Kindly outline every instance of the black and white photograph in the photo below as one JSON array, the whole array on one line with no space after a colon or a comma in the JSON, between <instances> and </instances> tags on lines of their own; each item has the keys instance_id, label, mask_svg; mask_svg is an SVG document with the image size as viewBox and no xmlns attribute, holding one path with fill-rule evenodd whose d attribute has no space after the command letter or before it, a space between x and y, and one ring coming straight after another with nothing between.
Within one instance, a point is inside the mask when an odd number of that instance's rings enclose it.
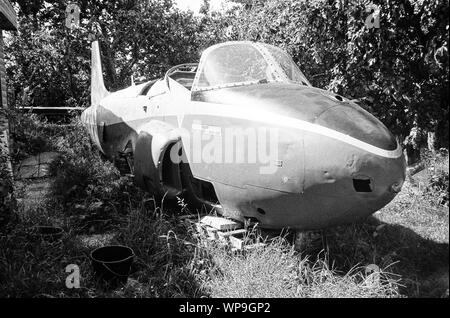
<instances>
[{"instance_id":1,"label":"black and white photograph","mask_svg":"<svg viewBox=\"0 0 450 318\"><path fill-rule=\"evenodd\" d=\"M59 0L0 0L0 298L117 298L172 299L163 305L168 312L202 317L238 313L281 313L284 302L303 299L384 298L449 298L449 0Z\"/></svg>"}]
</instances>

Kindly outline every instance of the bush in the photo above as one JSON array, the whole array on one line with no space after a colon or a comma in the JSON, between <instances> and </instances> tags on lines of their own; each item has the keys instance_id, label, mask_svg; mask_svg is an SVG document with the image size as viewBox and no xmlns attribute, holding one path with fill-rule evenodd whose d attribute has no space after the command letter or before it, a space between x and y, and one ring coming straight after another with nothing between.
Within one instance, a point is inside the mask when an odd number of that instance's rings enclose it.
<instances>
[{"instance_id":1,"label":"bush","mask_svg":"<svg viewBox=\"0 0 450 318\"><path fill-rule=\"evenodd\" d=\"M9 161L10 159L7 153L5 153L2 143L3 142L0 138L0 227L6 224L14 208L13 188L13 184L11 172L9 165Z\"/></svg>"},{"instance_id":2,"label":"bush","mask_svg":"<svg viewBox=\"0 0 450 318\"><path fill-rule=\"evenodd\" d=\"M441 149L439 153L432 155L428 154L427 159L428 173L428 177L426 189L426 194L437 201L437 204L448 205L449 201L449 160L448 151L445 149Z\"/></svg>"},{"instance_id":3,"label":"bush","mask_svg":"<svg viewBox=\"0 0 450 318\"><path fill-rule=\"evenodd\" d=\"M15 110L10 110L8 115L10 122L11 138L13 142L12 160L16 163L28 157L42 152L55 150L55 147L52 141L65 134L65 127L54 123L49 122L45 119L31 113L25 113Z\"/></svg>"},{"instance_id":4,"label":"bush","mask_svg":"<svg viewBox=\"0 0 450 318\"><path fill-rule=\"evenodd\" d=\"M133 185L132 181L121 175L111 162L105 161L91 143L88 134L77 118L66 128L64 133L44 140L49 148L59 152L59 156L50 167L55 177L50 198L44 198L42 207L32 207L20 214L20 221L8 230L6 234L0 232L0 297L90 297L94 295L102 297L171 297L178 296L191 297L196 296L199 289L192 274L190 263L196 244L187 242L190 238L186 229L177 219L155 207L148 195ZM125 244L133 248L137 256L128 284L114 290L104 290L94 279L88 255L92 248L91 243L97 239L113 244ZM50 244L42 240L30 239L29 234L34 225L61 225L66 231L63 237L62 243ZM64 280L67 275L64 270L67 264L78 264L82 273L81 290L69 290L65 287ZM32 120L33 127L42 128L45 123Z\"/></svg>"},{"instance_id":5,"label":"bush","mask_svg":"<svg viewBox=\"0 0 450 318\"><path fill-rule=\"evenodd\" d=\"M80 121L77 119L72 122L71 128L66 131L64 136L59 137L53 142L53 146L60 154L59 158L52 163L51 170L55 176L53 187L54 194L60 198L64 204L82 203L88 206L95 203L98 205L108 202L120 203L124 198L124 194L130 193L126 190L133 185L127 178L121 176L119 172L110 161L103 160L98 150L93 146L85 129Z\"/></svg>"}]
</instances>

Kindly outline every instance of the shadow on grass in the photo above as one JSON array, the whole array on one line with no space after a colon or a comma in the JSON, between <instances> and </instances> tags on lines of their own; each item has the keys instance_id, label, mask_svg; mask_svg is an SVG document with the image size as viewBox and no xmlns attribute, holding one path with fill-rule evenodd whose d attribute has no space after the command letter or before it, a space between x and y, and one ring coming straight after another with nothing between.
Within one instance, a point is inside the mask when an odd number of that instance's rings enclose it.
<instances>
[{"instance_id":1,"label":"shadow on grass","mask_svg":"<svg viewBox=\"0 0 450 318\"><path fill-rule=\"evenodd\" d=\"M129 210L126 222L117 222L115 230L103 232L100 228L88 234L87 238L98 240L104 239L107 235L112 234L109 239L105 240L96 246L84 246L86 253L90 253L95 247L109 244L113 245L118 244L128 246L134 251L135 255L130 274L126 284L111 287L94 281L96 291L108 297L161 297L165 298L174 297L199 297L203 295L197 281L192 263L195 258L196 248L195 244L190 244L191 238L187 228L174 217L173 213L169 213L166 208L163 214L159 209L151 209L142 205L141 207ZM88 269L92 274L92 268Z\"/></svg>"},{"instance_id":2,"label":"shadow on grass","mask_svg":"<svg viewBox=\"0 0 450 318\"><path fill-rule=\"evenodd\" d=\"M449 244L436 242L422 237L409 228L396 224L390 224L382 222L375 217L370 217L366 221L336 228L328 231L327 237L330 261L338 270L347 271L357 264L364 265L374 264L387 271L401 276L401 283L400 293L405 296L412 297L439 297L448 296L449 280Z\"/></svg>"},{"instance_id":3,"label":"shadow on grass","mask_svg":"<svg viewBox=\"0 0 450 318\"><path fill-rule=\"evenodd\" d=\"M186 245L189 239L188 229L173 216L155 212L142 207L141 209L132 209L123 223L123 216L114 221L112 217L108 226L98 226L87 232L83 230L85 224L92 225L89 219L67 224L62 240L52 244L29 236L30 228L35 224L19 222L9 225L9 229L0 233L0 297L47 297L150 297L198 297L203 296L195 276L196 271L192 264L196 251L195 245ZM89 254L97 246L121 244L131 247L136 254L128 280L123 284L108 286L101 282L95 277ZM66 267L70 264L78 265L80 272L80 289L67 289L66 284Z\"/></svg>"}]
</instances>

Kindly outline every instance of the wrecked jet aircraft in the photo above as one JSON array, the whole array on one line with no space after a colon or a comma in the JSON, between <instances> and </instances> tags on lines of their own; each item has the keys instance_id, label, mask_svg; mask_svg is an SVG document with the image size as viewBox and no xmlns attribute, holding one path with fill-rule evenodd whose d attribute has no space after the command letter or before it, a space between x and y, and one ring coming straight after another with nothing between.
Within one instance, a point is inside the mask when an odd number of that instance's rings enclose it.
<instances>
[{"instance_id":1,"label":"wrecked jet aircraft","mask_svg":"<svg viewBox=\"0 0 450 318\"><path fill-rule=\"evenodd\" d=\"M276 229L287 227L299 230L313 230L354 221L372 214L390 202L401 189L405 178L405 161L401 147L394 137L380 121L352 101L331 92L313 87L287 53L275 46L253 42L228 42L211 46L203 52L199 64L182 64L169 69L164 77L111 93L104 86L98 41L92 42L92 61L91 106L83 112L82 119L93 141L103 154L111 160L125 157L138 185L156 195L174 197L182 195L188 202L201 204L214 209L224 216L242 221L247 220L258 222L260 227ZM215 145L225 146L242 137L234 131L240 129L240 133L250 132L244 139L244 147L224 151L222 157L234 151L232 161L220 160L220 155L206 160L202 157L205 151L205 141L218 140ZM262 136L261 127L265 127L267 132L276 131L276 144L271 143L269 138L252 148L257 151L263 146L276 156L269 156L271 162L259 162L244 152L251 149L251 131ZM226 142L221 141L231 132L234 136ZM200 137L200 148L191 145ZM173 154L180 156L181 160L174 160Z\"/></svg>"}]
</instances>

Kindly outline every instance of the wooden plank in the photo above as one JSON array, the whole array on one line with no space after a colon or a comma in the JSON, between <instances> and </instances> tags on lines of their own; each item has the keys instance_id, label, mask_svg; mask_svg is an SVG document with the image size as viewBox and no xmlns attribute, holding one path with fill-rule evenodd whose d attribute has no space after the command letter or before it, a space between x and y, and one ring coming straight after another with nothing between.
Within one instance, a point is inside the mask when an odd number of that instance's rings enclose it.
<instances>
[{"instance_id":1,"label":"wooden plank","mask_svg":"<svg viewBox=\"0 0 450 318\"><path fill-rule=\"evenodd\" d=\"M208 235L208 239L210 240L214 240L218 239L218 235L217 234L218 230L208 226L207 225L206 230Z\"/></svg>"},{"instance_id":2,"label":"wooden plank","mask_svg":"<svg viewBox=\"0 0 450 318\"><path fill-rule=\"evenodd\" d=\"M240 223L221 217L207 216L206 216L201 219L201 223L208 225L218 230L223 231L227 231L239 229L243 227L244 226Z\"/></svg>"},{"instance_id":3,"label":"wooden plank","mask_svg":"<svg viewBox=\"0 0 450 318\"><path fill-rule=\"evenodd\" d=\"M231 236L237 236L244 235L247 231L244 229L239 229L237 230L230 231L224 232L220 232L222 231L217 232L220 239L226 239Z\"/></svg>"},{"instance_id":4,"label":"wooden plank","mask_svg":"<svg viewBox=\"0 0 450 318\"><path fill-rule=\"evenodd\" d=\"M232 248L232 250L230 250L234 253L239 252L250 251L259 248L265 247L267 245L263 243L256 243L254 244L246 245L239 249L237 248Z\"/></svg>"},{"instance_id":5,"label":"wooden plank","mask_svg":"<svg viewBox=\"0 0 450 318\"><path fill-rule=\"evenodd\" d=\"M267 245L264 243L254 243L256 244L252 244L244 246L244 250L248 250L247 251L259 248L265 247Z\"/></svg>"},{"instance_id":6,"label":"wooden plank","mask_svg":"<svg viewBox=\"0 0 450 318\"><path fill-rule=\"evenodd\" d=\"M236 237L234 236L229 236L229 240L233 248L236 249L241 250L243 248L244 244L244 240Z\"/></svg>"},{"instance_id":7,"label":"wooden plank","mask_svg":"<svg viewBox=\"0 0 450 318\"><path fill-rule=\"evenodd\" d=\"M229 242L233 251L237 251L250 250L261 247L266 246L266 244L260 242L256 243L253 241L250 242L246 236L248 231L244 229L233 229L233 227L238 226L242 227L242 224L223 218L207 216L200 221L195 223L187 217L185 221L189 221L195 224L197 232L199 233L208 240L218 240L222 242ZM233 230L226 231L220 230L216 227L223 228L230 228ZM223 220L228 222L222 223ZM206 244L205 240L202 242ZM215 227L209 225L211 224Z\"/></svg>"}]
</instances>

